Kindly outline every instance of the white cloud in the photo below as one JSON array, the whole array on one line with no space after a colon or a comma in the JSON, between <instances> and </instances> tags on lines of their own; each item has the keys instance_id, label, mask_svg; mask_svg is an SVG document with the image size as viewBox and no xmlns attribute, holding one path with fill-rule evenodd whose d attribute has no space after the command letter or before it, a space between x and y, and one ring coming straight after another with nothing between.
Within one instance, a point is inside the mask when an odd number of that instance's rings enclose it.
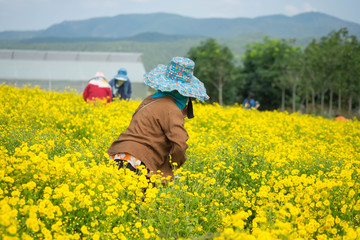
<instances>
[{"instance_id":1,"label":"white cloud","mask_svg":"<svg viewBox=\"0 0 360 240\"><path fill-rule=\"evenodd\" d=\"M312 7L309 3L305 3L305 7L303 8L305 8L305 12L312 12L317 11L317 9Z\"/></svg>"},{"instance_id":2,"label":"white cloud","mask_svg":"<svg viewBox=\"0 0 360 240\"><path fill-rule=\"evenodd\" d=\"M305 3L302 7L298 7L293 5L286 5L284 8L287 14L290 15L294 15L298 14L302 12L310 12L317 11L317 9L313 7L308 3Z\"/></svg>"},{"instance_id":3,"label":"white cloud","mask_svg":"<svg viewBox=\"0 0 360 240\"><path fill-rule=\"evenodd\" d=\"M298 8L296 6L292 5L287 5L284 7L287 14L290 15L295 15L299 13L300 12Z\"/></svg>"}]
</instances>

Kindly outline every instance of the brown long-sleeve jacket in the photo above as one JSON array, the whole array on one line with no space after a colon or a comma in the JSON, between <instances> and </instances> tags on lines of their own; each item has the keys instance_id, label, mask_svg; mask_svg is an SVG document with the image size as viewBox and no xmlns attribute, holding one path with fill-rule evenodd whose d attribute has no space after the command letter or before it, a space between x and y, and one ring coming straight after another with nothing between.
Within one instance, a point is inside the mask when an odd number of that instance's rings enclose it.
<instances>
[{"instance_id":1,"label":"brown long-sleeve jacket","mask_svg":"<svg viewBox=\"0 0 360 240\"><path fill-rule=\"evenodd\" d=\"M186 154L188 135L184 127L184 117L181 111L175 103L174 99L168 95L164 97L154 98L147 97L140 105L134 113L130 124L124 133L121 133L117 140L112 143L108 151L109 155L126 152L140 159L146 166L149 170L156 174L159 169L165 176L174 176L170 162L171 155L171 162L176 162L179 168L186 160Z\"/></svg>"}]
</instances>

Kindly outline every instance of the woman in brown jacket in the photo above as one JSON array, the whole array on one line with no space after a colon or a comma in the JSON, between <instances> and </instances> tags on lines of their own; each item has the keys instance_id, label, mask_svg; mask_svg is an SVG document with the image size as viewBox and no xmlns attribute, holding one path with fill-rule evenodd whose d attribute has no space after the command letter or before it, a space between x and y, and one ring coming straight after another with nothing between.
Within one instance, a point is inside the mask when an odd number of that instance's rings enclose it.
<instances>
[{"instance_id":1,"label":"woman in brown jacket","mask_svg":"<svg viewBox=\"0 0 360 240\"><path fill-rule=\"evenodd\" d=\"M154 69L144 76L145 84L157 90L156 93L144 99L135 112L129 125L125 132L121 133L117 140L112 143L108 151L110 159L117 161L120 167L124 166L136 172L139 166L144 165L148 172L148 178L151 174L162 173L164 177L170 176L174 178L173 169L174 162L179 168L186 160L186 154L188 135L184 127L185 117L193 118L191 98L196 98L201 101L205 100L209 98L204 87L204 84L193 75L194 66L194 62L188 58L178 57L174 57L167 66L160 64Z\"/></svg>"}]
</instances>

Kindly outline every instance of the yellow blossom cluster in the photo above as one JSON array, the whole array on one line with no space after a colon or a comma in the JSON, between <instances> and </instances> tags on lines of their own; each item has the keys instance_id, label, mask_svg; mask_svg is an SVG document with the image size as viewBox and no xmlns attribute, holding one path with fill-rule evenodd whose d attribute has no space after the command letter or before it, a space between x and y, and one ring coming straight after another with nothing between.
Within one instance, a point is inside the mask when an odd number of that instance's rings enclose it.
<instances>
[{"instance_id":1,"label":"yellow blossom cluster","mask_svg":"<svg viewBox=\"0 0 360 240\"><path fill-rule=\"evenodd\" d=\"M0 228L0 239L233 239L360 239L360 123L356 120L341 122L314 116L269 111L245 110L240 106L221 107L215 104L194 103L194 119L186 120L185 126L189 134L187 160L183 166L175 171L176 179L164 185L161 175L155 175L149 184L144 174L139 176L128 170L118 169L114 162L110 162L106 153L109 146L128 125L140 101L116 101L108 103L86 104L78 93L70 91L59 93L27 87L22 88L0 85Z\"/></svg>"}]
</instances>

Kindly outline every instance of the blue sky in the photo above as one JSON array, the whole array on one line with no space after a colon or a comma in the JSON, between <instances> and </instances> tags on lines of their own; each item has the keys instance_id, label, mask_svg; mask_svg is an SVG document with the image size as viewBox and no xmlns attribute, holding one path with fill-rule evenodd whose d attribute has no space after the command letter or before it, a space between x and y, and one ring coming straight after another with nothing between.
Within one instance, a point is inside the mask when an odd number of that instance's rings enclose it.
<instances>
[{"instance_id":1,"label":"blue sky","mask_svg":"<svg viewBox=\"0 0 360 240\"><path fill-rule=\"evenodd\" d=\"M115 16L120 14L143 13L151 13L162 12L173 13L196 18L203 18L216 17L233 18L242 17L251 18L268 15L281 14L292 16L304 12L315 11L327 14L348 21L354 22L360 24L360 0L250 0L0 0L0 31L11 30L40 30L45 29L51 25L65 21L82 20L96 17Z\"/></svg>"}]
</instances>

